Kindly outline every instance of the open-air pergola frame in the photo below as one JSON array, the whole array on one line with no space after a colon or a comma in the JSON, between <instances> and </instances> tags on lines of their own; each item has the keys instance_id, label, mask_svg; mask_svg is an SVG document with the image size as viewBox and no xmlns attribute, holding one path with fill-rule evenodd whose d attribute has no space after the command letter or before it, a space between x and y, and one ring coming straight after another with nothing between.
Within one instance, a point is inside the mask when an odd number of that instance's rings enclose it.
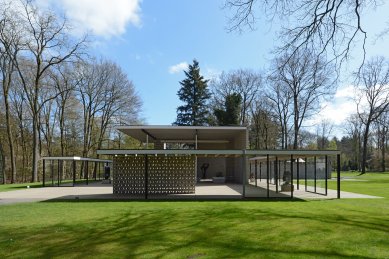
<instances>
[{"instance_id":1,"label":"open-air pergola frame","mask_svg":"<svg viewBox=\"0 0 389 259\"><path fill-rule=\"evenodd\" d=\"M68 161L72 163L72 186L76 186L76 178L77 162L85 163L84 164L84 170L88 171L89 162L97 163L100 165L107 165L113 162L111 161L113 160L109 160L90 158L86 158L74 156L72 157L43 157L41 158L42 162L42 167L43 173L42 182L43 180L42 186L45 187L46 185L46 162L48 161L52 162L57 161L57 167L58 165L57 174L58 174L57 179L57 186L61 186L61 182L62 166L65 161ZM87 186L89 183L89 174L85 172L84 176L85 174L84 181L85 179ZM54 180L53 173L54 175L53 168L51 168L51 172L52 186L54 186L55 185ZM98 166L99 173L101 172L101 168L102 167ZM93 179L96 180L98 179Z\"/></svg>"},{"instance_id":2,"label":"open-air pergola frame","mask_svg":"<svg viewBox=\"0 0 389 259\"><path fill-rule=\"evenodd\" d=\"M135 156L145 156L145 175L145 199L148 199L148 161L147 156L160 156L185 155L192 156L237 157L241 157L243 166L242 171L242 197L246 197L246 186L247 170L246 161L252 158L264 161L267 165L267 198L270 198L269 178L270 172L270 161L286 160L290 160L290 167L292 178L291 180L293 184L293 169L294 159L299 158L310 158L314 158L316 162L316 157L325 157L325 169L327 174L328 156L336 156L337 167L337 198L340 198L340 151L336 150L246 150L189 150L185 149L175 150L168 149L160 150L153 149L129 150L127 149L115 150L109 149L111 150L98 150L97 154L103 155L126 156L134 155ZM325 195L327 195L327 176L325 179ZM316 166L315 168L315 178L314 182L315 194L316 192ZM290 197L293 198L293 187L291 190ZM296 183L299 189L299 176ZM276 183L276 190L278 193L278 186ZM305 176L305 189L307 185ZM298 162L296 166L300 166ZM279 174L275 174L276 178Z\"/></svg>"}]
</instances>

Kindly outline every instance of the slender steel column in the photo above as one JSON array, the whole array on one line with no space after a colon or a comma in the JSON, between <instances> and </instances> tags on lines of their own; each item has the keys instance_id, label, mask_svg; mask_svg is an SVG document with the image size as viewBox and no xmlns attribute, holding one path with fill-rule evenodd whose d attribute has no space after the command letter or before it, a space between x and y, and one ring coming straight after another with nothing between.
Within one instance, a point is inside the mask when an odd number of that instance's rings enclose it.
<instances>
[{"instance_id":1,"label":"slender steel column","mask_svg":"<svg viewBox=\"0 0 389 259\"><path fill-rule=\"evenodd\" d=\"M307 159L309 158L305 157L305 166L304 170L305 178L305 191L307 191L307 161L308 163Z\"/></svg>"},{"instance_id":2,"label":"slender steel column","mask_svg":"<svg viewBox=\"0 0 389 259\"><path fill-rule=\"evenodd\" d=\"M314 191L316 194L317 184L317 169L316 160L316 156L314 156Z\"/></svg>"},{"instance_id":3,"label":"slender steel column","mask_svg":"<svg viewBox=\"0 0 389 259\"><path fill-rule=\"evenodd\" d=\"M278 167L278 158L276 155L275 164L274 173L275 177L276 193L278 193L278 170L279 172Z\"/></svg>"},{"instance_id":4,"label":"slender steel column","mask_svg":"<svg viewBox=\"0 0 389 259\"><path fill-rule=\"evenodd\" d=\"M280 175L281 169L281 160L279 160L278 165L278 177L279 183L277 184L281 185L281 173Z\"/></svg>"},{"instance_id":5,"label":"slender steel column","mask_svg":"<svg viewBox=\"0 0 389 259\"><path fill-rule=\"evenodd\" d=\"M76 180L76 161L74 160L72 161L73 171L73 188L75 186Z\"/></svg>"},{"instance_id":6,"label":"slender steel column","mask_svg":"<svg viewBox=\"0 0 389 259\"><path fill-rule=\"evenodd\" d=\"M251 179L252 169L252 165L250 160L249 162L249 176Z\"/></svg>"},{"instance_id":7,"label":"slender steel column","mask_svg":"<svg viewBox=\"0 0 389 259\"><path fill-rule=\"evenodd\" d=\"M243 168L242 177L242 196L244 199L245 195L245 191L246 179L246 172L247 168L246 167L246 152L247 151L243 150L242 163L243 163L242 168Z\"/></svg>"},{"instance_id":8,"label":"slender steel column","mask_svg":"<svg viewBox=\"0 0 389 259\"><path fill-rule=\"evenodd\" d=\"M101 167L102 163L98 163L99 179L100 181L101 179Z\"/></svg>"},{"instance_id":9,"label":"slender steel column","mask_svg":"<svg viewBox=\"0 0 389 259\"><path fill-rule=\"evenodd\" d=\"M325 155L325 194L327 197L328 191L328 178L327 180L328 176L328 157L329 156Z\"/></svg>"},{"instance_id":10,"label":"slender steel column","mask_svg":"<svg viewBox=\"0 0 389 259\"><path fill-rule=\"evenodd\" d=\"M257 188L257 160L255 160L255 185Z\"/></svg>"},{"instance_id":11,"label":"slender steel column","mask_svg":"<svg viewBox=\"0 0 389 259\"><path fill-rule=\"evenodd\" d=\"M57 186L60 186L60 160L57 160Z\"/></svg>"},{"instance_id":12,"label":"slender steel column","mask_svg":"<svg viewBox=\"0 0 389 259\"><path fill-rule=\"evenodd\" d=\"M44 159L42 160L43 166L42 164L43 169L42 167L43 171L43 176L42 179L43 177L43 182L42 186L45 187L45 160Z\"/></svg>"},{"instance_id":13,"label":"slender steel column","mask_svg":"<svg viewBox=\"0 0 389 259\"><path fill-rule=\"evenodd\" d=\"M267 171L267 198L271 197L270 196L269 185L269 154L267 154L267 169L266 167Z\"/></svg>"},{"instance_id":14,"label":"slender steel column","mask_svg":"<svg viewBox=\"0 0 389 259\"><path fill-rule=\"evenodd\" d=\"M148 199L148 172L149 174L148 169L148 155L145 155L145 199Z\"/></svg>"},{"instance_id":15,"label":"slender steel column","mask_svg":"<svg viewBox=\"0 0 389 259\"><path fill-rule=\"evenodd\" d=\"M94 174L93 172L94 176L94 180L97 181L97 170L96 166L97 168L99 164L100 163L96 162L95 161L93 170Z\"/></svg>"},{"instance_id":16,"label":"slender steel column","mask_svg":"<svg viewBox=\"0 0 389 259\"><path fill-rule=\"evenodd\" d=\"M293 165L293 156L292 154L290 158L291 162L291 198L293 199L294 184L293 183L293 172L294 174Z\"/></svg>"},{"instance_id":17,"label":"slender steel column","mask_svg":"<svg viewBox=\"0 0 389 259\"><path fill-rule=\"evenodd\" d=\"M86 184L89 185L89 164L87 160L86 163Z\"/></svg>"},{"instance_id":18,"label":"slender steel column","mask_svg":"<svg viewBox=\"0 0 389 259\"><path fill-rule=\"evenodd\" d=\"M341 192L340 185L340 154L338 154L337 157L337 198L340 199L340 190Z\"/></svg>"},{"instance_id":19,"label":"slender steel column","mask_svg":"<svg viewBox=\"0 0 389 259\"><path fill-rule=\"evenodd\" d=\"M52 183L52 187L54 187L54 160L51 160L50 167L51 175Z\"/></svg>"},{"instance_id":20,"label":"slender steel column","mask_svg":"<svg viewBox=\"0 0 389 259\"><path fill-rule=\"evenodd\" d=\"M261 183L262 173L262 162L260 162L260 177L259 178Z\"/></svg>"},{"instance_id":21,"label":"slender steel column","mask_svg":"<svg viewBox=\"0 0 389 259\"><path fill-rule=\"evenodd\" d=\"M300 179L299 170L299 158L295 159L297 160L297 165L296 163L297 169L297 190L299 190L299 177Z\"/></svg>"}]
</instances>

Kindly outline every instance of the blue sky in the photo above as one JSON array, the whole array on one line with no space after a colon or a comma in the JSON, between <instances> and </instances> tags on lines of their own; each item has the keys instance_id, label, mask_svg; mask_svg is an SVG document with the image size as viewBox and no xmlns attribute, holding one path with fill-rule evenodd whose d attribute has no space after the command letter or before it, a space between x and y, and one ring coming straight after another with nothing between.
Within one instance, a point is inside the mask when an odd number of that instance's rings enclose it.
<instances>
[{"instance_id":1,"label":"blue sky","mask_svg":"<svg viewBox=\"0 0 389 259\"><path fill-rule=\"evenodd\" d=\"M177 106L180 104L176 94L180 86L178 82L184 78L182 70L176 73L169 73L169 67L185 62L190 63L194 58L199 61L203 75L209 78L225 70L241 68L262 69L266 63L265 59L273 43L272 34L262 36L259 31L246 33L241 35L225 32L226 20L225 13L221 8L223 1L211 1L207 0L193 1L170 1L143 1L142 6L142 23L140 27L130 27L127 32L118 39L103 44L99 51L121 64L135 84L144 102L144 117L149 124L171 124L175 119Z\"/></svg>"},{"instance_id":2,"label":"blue sky","mask_svg":"<svg viewBox=\"0 0 389 259\"><path fill-rule=\"evenodd\" d=\"M194 58L199 61L202 73L208 79L222 72L240 68L247 68L255 70L264 70L272 57L271 52L277 44L276 32L279 25L260 20L255 31L247 31L242 34L228 33L226 29L229 11L221 8L225 0L146 0L142 1L134 0L37 0L40 5L45 6L53 5L65 12L78 31L88 30L94 35L91 49L95 55L110 59L118 63L129 75L143 101L143 117L148 124L170 124L176 119L176 108L180 103L176 94L180 86L178 82L184 78L182 70L176 69L174 73L172 67L192 62ZM332 101L324 104L322 113L307 124L312 125L322 118L330 119L337 125L342 125L346 117L355 110L355 105L350 99L353 94L348 77L344 77L335 96ZM389 57L387 44L388 36L373 43L376 35L388 26L389 3L386 3L363 17L369 35L368 44L368 56L381 55ZM345 74L353 71L361 58L360 49L352 53L353 58L346 69Z\"/></svg>"}]
</instances>

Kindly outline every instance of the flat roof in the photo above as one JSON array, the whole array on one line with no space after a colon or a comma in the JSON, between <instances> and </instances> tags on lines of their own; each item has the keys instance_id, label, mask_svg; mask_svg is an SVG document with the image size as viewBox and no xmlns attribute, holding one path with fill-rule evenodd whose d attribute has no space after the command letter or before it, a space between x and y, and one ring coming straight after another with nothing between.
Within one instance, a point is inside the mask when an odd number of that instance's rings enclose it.
<instances>
[{"instance_id":1,"label":"flat roof","mask_svg":"<svg viewBox=\"0 0 389 259\"><path fill-rule=\"evenodd\" d=\"M134 125L132 126L118 126L116 129L127 135L128 135L142 142L146 142L153 143L157 141L166 142L194 142L197 135L197 143L215 142L217 143L230 142L241 133L246 133L247 129L246 127L230 126L181 126L159 125Z\"/></svg>"},{"instance_id":2,"label":"flat roof","mask_svg":"<svg viewBox=\"0 0 389 259\"><path fill-rule=\"evenodd\" d=\"M250 156L255 156L257 160L259 156L265 157L267 155L275 157L276 156L280 158L289 159L291 155L298 157L309 157L330 155L337 155L341 153L339 150L188 150L183 149L177 150L168 149L164 150L140 149L139 150L129 149L100 149L102 150L97 150L97 154L108 155L199 155L222 156L241 156L245 155Z\"/></svg>"},{"instance_id":3,"label":"flat roof","mask_svg":"<svg viewBox=\"0 0 389 259\"><path fill-rule=\"evenodd\" d=\"M112 163L112 160L99 159L93 158L87 158L75 156L71 156L69 157L41 157L42 160L55 160L72 161L80 161L97 162Z\"/></svg>"}]
</instances>

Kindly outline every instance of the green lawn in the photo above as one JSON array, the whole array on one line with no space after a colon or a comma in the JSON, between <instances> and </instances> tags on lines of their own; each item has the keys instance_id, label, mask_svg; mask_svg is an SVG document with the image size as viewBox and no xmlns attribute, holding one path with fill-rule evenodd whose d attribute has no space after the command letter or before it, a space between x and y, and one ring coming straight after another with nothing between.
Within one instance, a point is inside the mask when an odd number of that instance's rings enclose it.
<instances>
[{"instance_id":1,"label":"green lawn","mask_svg":"<svg viewBox=\"0 0 389 259\"><path fill-rule=\"evenodd\" d=\"M56 258L81 258L85 257L116 258L254 258L268 257L277 258L335 257L389 258L389 174L368 174L360 177L368 181L352 182L343 181L341 189L386 197L382 199L357 199L306 201L264 201L150 202L48 202L10 205L0 206L0 258L29 258L33 257ZM336 182L329 182L330 187Z\"/></svg>"},{"instance_id":2,"label":"green lawn","mask_svg":"<svg viewBox=\"0 0 389 259\"><path fill-rule=\"evenodd\" d=\"M0 192L11 191L13 191L27 188L27 186L30 186L30 188L37 188L42 186L42 183L40 182L36 182L38 183L31 183L13 184L4 184L6 185L0 184Z\"/></svg>"}]
</instances>

